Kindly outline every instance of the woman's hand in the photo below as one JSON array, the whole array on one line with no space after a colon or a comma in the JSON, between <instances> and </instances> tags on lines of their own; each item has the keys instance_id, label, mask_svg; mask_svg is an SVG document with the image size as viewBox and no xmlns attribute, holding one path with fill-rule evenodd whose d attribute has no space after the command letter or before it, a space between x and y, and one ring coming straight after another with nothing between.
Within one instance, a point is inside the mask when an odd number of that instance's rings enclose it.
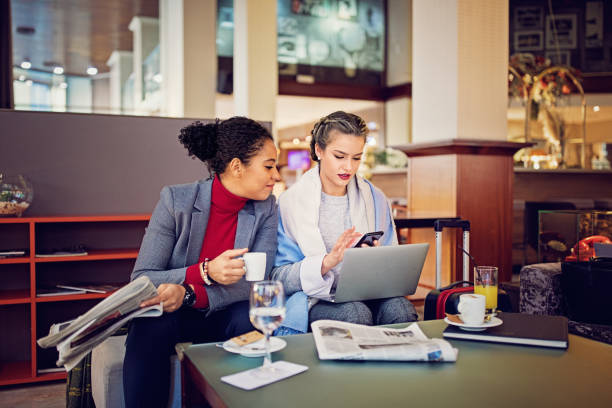
<instances>
[{"instance_id":1,"label":"woman's hand","mask_svg":"<svg viewBox=\"0 0 612 408\"><path fill-rule=\"evenodd\" d=\"M375 239L375 240L372 241L372 245L373 247L377 247L380 246L380 241ZM370 247L370 245L364 243L364 244L361 245L361 247L366 248L366 247Z\"/></svg>"},{"instance_id":2,"label":"woman's hand","mask_svg":"<svg viewBox=\"0 0 612 408\"><path fill-rule=\"evenodd\" d=\"M241 249L233 249L227 250L214 259L208 262L208 275L216 282L225 285L229 285L235 283L240 280L245 273L244 262L242 259L234 259L248 252L248 248L243 248Z\"/></svg>"},{"instance_id":3,"label":"woman's hand","mask_svg":"<svg viewBox=\"0 0 612 408\"><path fill-rule=\"evenodd\" d=\"M323 259L321 270L321 274L325 276L328 272L342 261L345 250L351 247L362 234L355 231L355 226L343 232L330 252Z\"/></svg>"},{"instance_id":4,"label":"woman's hand","mask_svg":"<svg viewBox=\"0 0 612 408\"><path fill-rule=\"evenodd\" d=\"M154 297L142 302L140 306L145 307L161 303L163 303L163 312L173 312L180 308L182 305L185 293L185 288L181 285L178 284L164 283L157 288L157 296Z\"/></svg>"}]
</instances>

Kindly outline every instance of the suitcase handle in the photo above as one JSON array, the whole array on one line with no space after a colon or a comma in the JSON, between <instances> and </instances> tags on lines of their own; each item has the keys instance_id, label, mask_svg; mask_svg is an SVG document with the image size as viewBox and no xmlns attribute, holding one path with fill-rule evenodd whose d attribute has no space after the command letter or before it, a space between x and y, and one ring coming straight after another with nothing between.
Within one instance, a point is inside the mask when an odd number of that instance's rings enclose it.
<instances>
[{"instance_id":1,"label":"suitcase handle","mask_svg":"<svg viewBox=\"0 0 612 408\"><path fill-rule=\"evenodd\" d=\"M451 284L445 287L439 289L439 291L449 290L450 289L463 285L467 284L467 286L473 286L473 282L465 280L461 280L463 281L458 281Z\"/></svg>"},{"instance_id":2,"label":"suitcase handle","mask_svg":"<svg viewBox=\"0 0 612 408\"><path fill-rule=\"evenodd\" d=\"M439 219L434 221L434 225L436 245L436 268L435 285L438 289L441 281L441 273L442 251L441 245L442 243L442 230L445 228L461 228L463 232L463 243L462 248L464 252L463 257L463 281L469 281L469 259L466 253L469 253L469 246L470 224L469 220L455 219Z\"/></svg>"},{"instance_id":3,"label":"suitcase handle","mask_svg":"<svg viewBox=\"0 0 612 408\"><path fill-rule=\"evenodd\" d=\"M460 228L464 231L470 231L470 223L468 220L454 219L439 219L434 221L434 231L441 232L445 228Z\"/></svg>"}]
</instances>

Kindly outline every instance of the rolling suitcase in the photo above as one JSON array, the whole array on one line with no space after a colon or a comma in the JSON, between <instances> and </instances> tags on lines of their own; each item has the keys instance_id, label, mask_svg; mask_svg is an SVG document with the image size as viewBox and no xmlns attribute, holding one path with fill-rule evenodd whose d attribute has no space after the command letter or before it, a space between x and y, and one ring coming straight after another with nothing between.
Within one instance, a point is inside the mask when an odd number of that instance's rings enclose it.
<instances>
[{"instance_id":1,"label":"rolling suitcase","mask_svg":"<svg viewBox=\"0 0 612 408\"><path fill-rule=\"evenodd\" d=\"M469 248L470 223L468 220L454 219L441 219L434 222L436 254L436 274L435 283L436 289L434 289L427 294L424 307L424 320L444 319L446 313L453 314L458 314L457 307L459 300L459 296L464 293L473 293L474 289L473 284L469 279L469 274L470 260L468 256ZM442 249L442 232L444 228L461 228L463 233L463 273L462 280L451 284L442 288L439 287L441 279ZM512 311L509 297L505 292L498 290L498 309L505 311Z\"/></svg>"}]
</instances>

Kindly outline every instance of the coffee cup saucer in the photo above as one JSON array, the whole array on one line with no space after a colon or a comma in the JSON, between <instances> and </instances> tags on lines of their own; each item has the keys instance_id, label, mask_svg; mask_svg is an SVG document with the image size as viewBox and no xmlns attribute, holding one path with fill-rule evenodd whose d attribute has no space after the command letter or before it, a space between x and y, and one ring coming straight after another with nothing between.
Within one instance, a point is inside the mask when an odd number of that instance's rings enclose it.
<instances>
[{"instance_id":1,"label":"coffee cup saucer","mask_svg":"<svg viewBox=\"0 0 612 408\"><path fill-rule=\"evenodd\" d=\"M228 340L218 346L229 352L239 354L246 357L260 357L265 355L265 347L264 338L255 342L243 346L239 346L231 340ZM284 349L287 344L285 340L277 337L270 337L270 353Z\"/></svg>"},{"instance_id":2,"label":"coffee cup saucer","mask_svg":"<svg viewBox=\"0 0 612 408\"><path fill-rule=\"evenodd\" d=\"M489 328L499 326L504 322L499 318L494 316L488 321L484 322L480 325L468 324L456 322L451 320L447 317L444 318L444 321L448 324L452 325L457 326L463 330L470 331L483 331Z\"/></svg>"}]
</instances>

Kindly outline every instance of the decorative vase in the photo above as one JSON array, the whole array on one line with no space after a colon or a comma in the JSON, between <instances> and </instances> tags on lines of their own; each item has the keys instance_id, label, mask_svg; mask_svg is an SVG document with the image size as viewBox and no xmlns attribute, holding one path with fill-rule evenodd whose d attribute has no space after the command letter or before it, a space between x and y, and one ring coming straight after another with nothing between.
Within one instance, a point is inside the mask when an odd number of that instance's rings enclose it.
<instances>
[{"instance_id":1,"label":"decorative vase","mask_svg":"<svg viewBox=\"0 0 612 408\"><path fill-rule=\"evenodd\" d=\"M34 191L31 183L22 175L10 176L4 173L0 173L0 216L15 216L20 217L23 213L30 205L33 199Z\"/></svg>"}]
</instances>

